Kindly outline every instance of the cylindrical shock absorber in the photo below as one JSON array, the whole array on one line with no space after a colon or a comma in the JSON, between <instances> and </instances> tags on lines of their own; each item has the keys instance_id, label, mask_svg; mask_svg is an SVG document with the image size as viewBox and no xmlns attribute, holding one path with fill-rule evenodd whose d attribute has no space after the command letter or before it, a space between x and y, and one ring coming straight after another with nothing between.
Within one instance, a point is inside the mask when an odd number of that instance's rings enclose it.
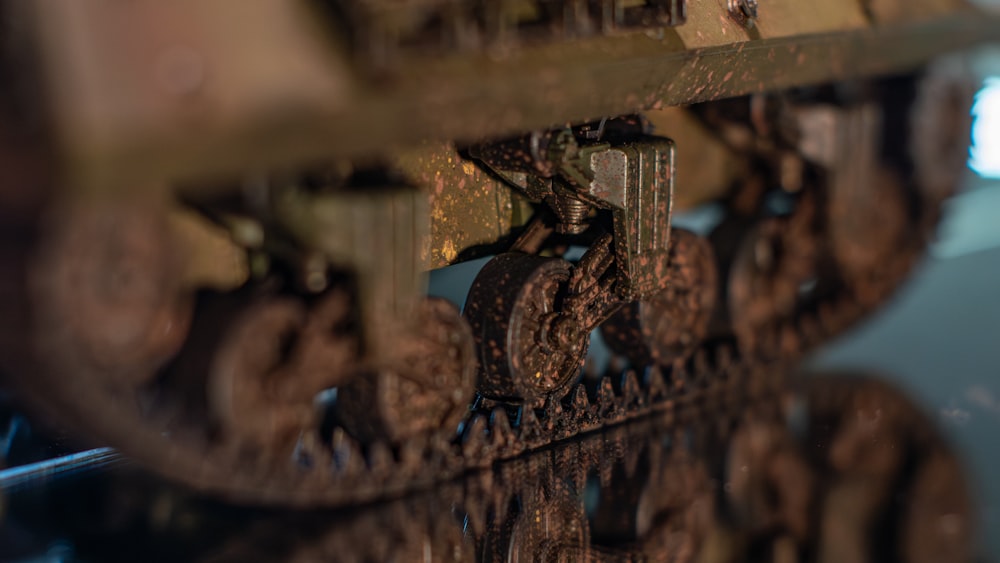
<instances>
[{"instance_id":1,"label":"cylindrical shock absorber","mask_svg":"<svg viewBox=\"0 0 1000 563\"><path fill-rule=\"evenodd\" d=\"M580 234L588 228L587 220L593 205L583 200L570 188L562 185L561 181L555 179L553 193L546 200L555 213L558 220L556 231L562 234Z\"/></svg>"}]
</instances>

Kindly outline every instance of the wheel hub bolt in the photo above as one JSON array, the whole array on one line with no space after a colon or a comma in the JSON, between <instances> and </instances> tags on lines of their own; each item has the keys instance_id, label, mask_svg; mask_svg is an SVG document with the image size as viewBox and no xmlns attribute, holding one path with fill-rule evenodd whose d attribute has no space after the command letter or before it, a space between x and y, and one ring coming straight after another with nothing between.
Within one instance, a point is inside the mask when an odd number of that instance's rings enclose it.
<instances>
[{"instance_id":1,"label":"wheel hub bolt","mask_svg":"<svg viewBox=\"0 0 1000 563\"><path fill-rule=\"evenodd\" d=\"M541 342L544 348L553 351L561 351L573 354L578 353L581 348L581 331L575 319L569 315L557 313L550 316L544 324Z\"/></svg>"}]
</instances>

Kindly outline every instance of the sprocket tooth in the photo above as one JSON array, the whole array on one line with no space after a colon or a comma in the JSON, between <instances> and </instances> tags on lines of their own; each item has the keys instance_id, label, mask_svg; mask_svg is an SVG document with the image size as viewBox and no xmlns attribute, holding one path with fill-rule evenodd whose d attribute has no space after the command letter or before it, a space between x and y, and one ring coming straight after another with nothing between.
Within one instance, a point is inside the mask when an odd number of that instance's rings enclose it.
<instances>
[{"instance_id":1,"label":"sprocket tooth","mask_svg":"<svg viewBox=\"0 0 1000 563\"><path fill-rule=\"evenodd\" d=\"M604 376L600 381L598 385L597 398L597 404L598 408L602 413L606 409L613 407L616 400L612 383L610 377Z\"/></svg>"},{"instance_id":2,"label":"sprocket tooth","mask_svg":"<svg viewBox=\"0 0 1000 563\"><path fill-rule=\"evenodd\" d=\"M492 448L497 455L503 457L513 456L519 454L523 449L523 444L517 438L510 424L506 410L502 407L495 407L490 416L489 426L492 443Z\"/></svg>"},{"instance_id":3,"label":"sprocket tooth","mask_svg":"<svg viewBox=\"0 0 1000 563\"><path fill-rule=\"evenodd\" d=\"M669 390L667 387L662 370L658 365L652 365L645 370L644 381L644 387L646 390L646 400L648 405L655 405L664 401L669 397Z\"/></svg>"},{"instance_id":4,"label":"sprocket tooth","mask_svg":"<svg viewBox=\"0 0 1000 563\"><path fill-rule=\"evenodd\" d=\"M600 424L588 397L585 384L578 384L575 388L571 396L569 407L572 417L578 426L581 432L585 432L597 428Z\"/></svg>"},{"instance_id":5,"label":"sprocket tooth","mask_svg":"<svg viewBox=\"0 0 1000 563\"><path fill-rule=\"evenodd\" d=\"M546 401L544 409L544 416L542 423L549 433L552 440L560 440L571 437L577 433L577 429L574 421L567 417L561 400L551 395Z\"/></svg>"},{"instance_id":6,"label":"sprocket tooth","mask_svg":"<svg viewBox=\"0 0 1000 563\"><path fill-rule=\"evenodd\" d=\"M362 474L366 471L366 465L361 450L360 445L341 428L338 427L333 430L331 441L331 447L336 474L341 477L353 477Z\"/></svg>"},{"instance_id":7,"label":"sprocket tooth","mask_svg":"<svg viewBox=\"0 0 1000 563\"><path fill-rule=\"evenodd\" d=\"M543 409L544 420L551 422L560 418L563 412L561 403L557 398L549 397L545 402Z\"/></svg>"},{"instance_id":8,"label":"sprocket tooth","mask_svg":"<svg viewBox=\"0 0 1000 563\"><path fill-rule=\"evenodd\" d=\"M462 455L468 465L474 465L480 467L487 467L491 462L489 449L489 445L487 441L487 421L486 417L480 414L475 414L463 430L461 442Z\"/></svg>"},{"instance_id":9,"label":"sprocket tooth","mask_svg":"<svg viewBox=\"0 0 1000 563\"><path fill-rule=\"evenodd\" d=\"M590 401L587 395L586 386L582 383L577 385L571 395L570 406L575 411L586 411L591 408Z\"/></svg>"},{"instance_id":10,"label":"sprocket tooth","mask_svg":"<svg viewBox=\"0 0 1000 563\"><path fill-rule=\"evenodd\" d=\"M626 413L629 416L640 413L646 405L645 399L635 371L630 369L624 373L621 386Z\"/></svg>"},{"instance_id":11,"label":"sprocket tooth","mask_svg":"<svg viewBox=\"0 0 1000 563\"><path fill-rule=\"evenodd\" d=\"M613 423L622 420L624 416L624 410L614 392L612 381L609 377L603 377L598 388L597 407L598 413L602 420L608 423Z\"/></svg>"},{"instance_id":12,"label":"sprocket tooth","mask_svg":"<svg viewBox=\"0 0 1000 563\"><path fill-rule=\"evenodd\" d=\"M519 438L530 448L544 444L546 440L544 430L533 409L529 405L522 406L519 428Z\"/></svg>"}]
</instances>

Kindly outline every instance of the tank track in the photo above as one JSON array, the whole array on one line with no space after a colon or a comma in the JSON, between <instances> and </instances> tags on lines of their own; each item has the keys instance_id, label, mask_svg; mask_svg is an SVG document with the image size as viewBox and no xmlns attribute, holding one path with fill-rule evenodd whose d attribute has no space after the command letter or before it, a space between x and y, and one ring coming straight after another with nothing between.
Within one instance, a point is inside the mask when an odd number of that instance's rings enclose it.
<instances>
[{"instance_id":1,"label":"tank track","mask_svg":"<svg viewBox=\"0 0 1000 563\"><path fill-rule=\"evenodd\" d=\"M861 304L849 293L825 301L791 319L777 323L760 336L761 343L753 357L741 354L732 343L705 344L688 363L668 369L653 365L641 371L632 368L584 380L563 399L548 400L542 409L494 405L482 400L463 422L460 437L442 433L409 441L397 448L380 442L364 445L338 427L326 442L317 434L302 436L288 461L242 457L238 449L215 445L211 450L199 436L175 433L167 441L156 429L170 426L169 416L166 420L146 419L125 400L109 402L103 390L66 385L68 393L60 393L61 404L48 395L44 404L73 409L90 401L99 401L106 407L100 417L72 417L77 426L114 439L120 449L161 473L201 489L223 495L237 501L305 506L354 504L400 495L576 437L651 416L669 419L733 411L734 405L779 386L786 367L810 350L843 332L870 310L874 303ZM920 252L914 247L890 276L877 280L887 294L899 284ZM52 411L57 420L64 420L68 411Z\"/></svg>"},{"instance_id":2,"label":"tank track","mask_svg":"<svg viewBox=\"0 0 1000 563\"><path fill-rule=\"evenodd\" d=\"M457 432L440 428L394 444L376 439L361 441L335 422L302 433L273 448L249 448L205 420L185 397L184 366L177 367L180 385L170 393L142 393L117 381L98 364L74 361L73 351L61 345L61 329L53 329L42 349L46 360L75 369L73 378L51 369L32 369L30 362L9 376L10 383L44 416L111 444L162 474L200 489L238 501L299 506L356 504L399 495L574 438L654 415L667 418L727 411L731 405L773 387L784 366L846 330L889 297L920 258L936 224L947 191L938 185L929 186L903 166L900 174L886 181L866 183L859 192L804 190L795 211L769 232L758 227L750 236L790 246L789 259L761 274L757 269L722 271L729 288L728 314L732 329L711 333L683 360L613 369L603 374L588 374L564 395L550 395L541 403L520 405L478 398ZM803 279L795 267L807 257L817 267L833 267L833 286L815 288L806 300L796 298ZM712 242L723 263L736 264L740 249L728 251L717 241ZM791 287L792 311L780 295ZM28 257L22 252L14 262L25 269ZM20 351L40 349L36 343L27 341ZM869 230L853 229L858 220ZM745 236L729 237L746 243ZM738 212L729 217L740 223ZM871 252L856 253L858 246Z\"/></svg>"},{"instance_id":3,"label":"tank track","mask_svg":"<svg viewBox=\"0 0 1000 563\"><path fill-rule=\"evenodd\" d=\"M720 555L742 545L741 557L761 561L782 550L844 559L928 552L940 559L966 560L976 531L971 499L963 483L960 464L927 418L895 389L863 374L812 374L788 376L788 381L763 390L712 414L702 409L678 410L675 416L655 416L500 464L490 471L475 472L460 481L442 483L431 492L334 515L318 524L315 516L266 518L219 547L212 561L336 558L343 561L439 560L505 561L514 553L531 561L552 559L642 561L652 558L688 561L712 552L722 561L734 560ZM912 499L892 511L893 539L872 542L872 517L900 497ZM898 445L889 456L872 455L866 447L874 437ZM357 542L358 537L394 538L383 542ZM932 525L942 517L952 523L948 528ZM600 495L591 495L593 481L600 482ZM885 484L885 488L870 487L872 480ZM876 404L881 416L868 409Z\"/></svg>"}]
</instances>

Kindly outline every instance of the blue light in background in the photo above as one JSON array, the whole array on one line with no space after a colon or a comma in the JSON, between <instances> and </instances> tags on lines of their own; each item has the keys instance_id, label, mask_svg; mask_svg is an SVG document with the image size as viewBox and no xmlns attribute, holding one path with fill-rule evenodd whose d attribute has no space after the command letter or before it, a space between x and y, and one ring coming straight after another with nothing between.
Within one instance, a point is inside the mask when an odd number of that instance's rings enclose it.
<instances>
[{"instance_id":1,"label":"blue light in background","mask_svg":"<svg viewBox=\"0 0 1000 563\"><path fill-rule=\"evenodd\" d=\"M976 95L973 111L974 123L973 121L971 156L969 163L970 168L984 178L1000 178L1000 77L995 76L984 79L984 86Z\"/></svg>"}]
</instances>

